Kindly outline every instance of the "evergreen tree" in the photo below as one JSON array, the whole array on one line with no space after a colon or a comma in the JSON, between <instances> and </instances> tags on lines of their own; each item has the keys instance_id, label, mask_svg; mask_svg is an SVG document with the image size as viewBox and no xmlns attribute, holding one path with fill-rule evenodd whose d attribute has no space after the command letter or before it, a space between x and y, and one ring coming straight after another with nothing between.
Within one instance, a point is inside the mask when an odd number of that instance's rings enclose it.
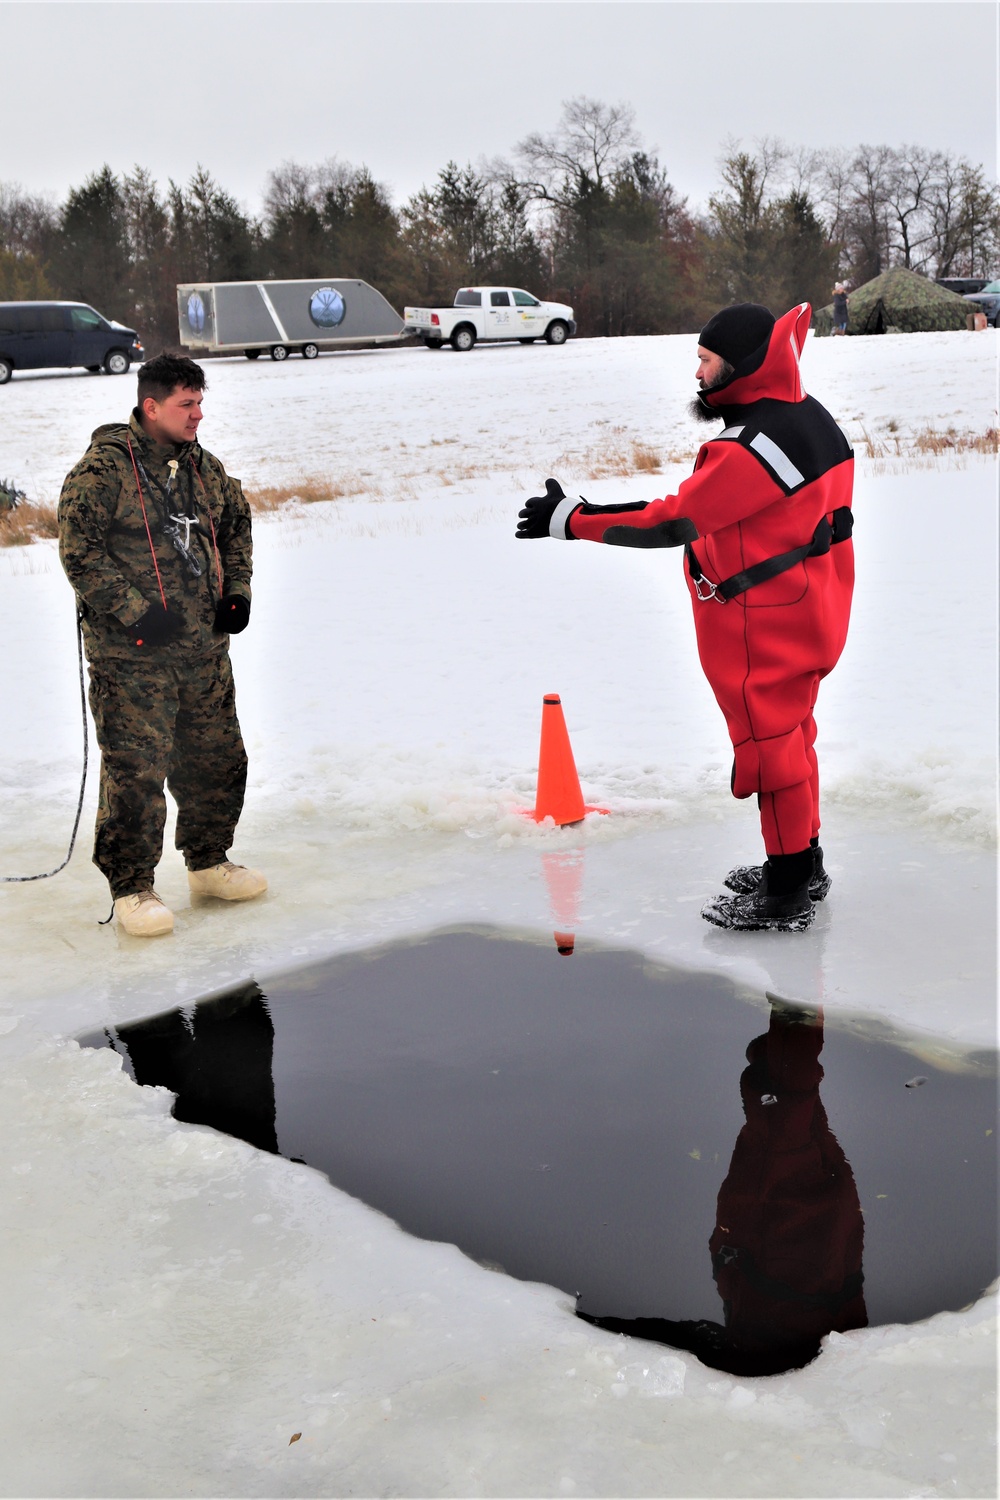
<instances>
[{"instance_id":1,"label":"evergreen tree","mask_svg":"<svg viewBox=\"0 0 1000 1500\"><path fill-rule=\"evenodd\" d=\"M106 164L101 170L89 177L81 188L71 190L60 214L59 233L52 258L52 277L63 297L89 303L106 316L125 321L130 317L130 259L125 198L121 183Z\"/></svg>"},{"instance_id":2,"label":"evergreen tree","mask_svg":"<svg viewBox=\"0 0 1000 1500\"><path fill-rule=\"evenodd\" d=\"M253 278L257 272L259 257L259 228L240 208L236 201L219 186L205 169L199 164L185 191L170 180L168 195L172 235L179 281L235 281Z\"/></svg>"}]
</instances>

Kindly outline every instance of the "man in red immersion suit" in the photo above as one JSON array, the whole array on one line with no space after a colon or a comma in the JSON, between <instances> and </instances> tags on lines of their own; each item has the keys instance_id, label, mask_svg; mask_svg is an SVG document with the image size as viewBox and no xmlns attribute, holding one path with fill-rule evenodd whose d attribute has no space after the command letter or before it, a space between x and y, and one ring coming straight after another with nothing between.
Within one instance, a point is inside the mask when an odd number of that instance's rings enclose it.
<instances>
[{"instance_id":1,"label":"man in red immersion suit","mask_svg":"<svg viewBox=\"0 0 1000 1500\"><path fill-rule=\"evenodd\" d=\"M699 450L692 475L670 496L639 505L599 506L565 495L555 479L546 482L546 496L530 499L520 513L517 536L583 539L633 547L684 547L701 663L724 715L734 750L732 789L736 798L758 797L766 860L762 866L738 866L724 881L732 894L716 897L701 915L719 927L804 931L830 887L819 844L819 786L813 713L820 681L836 664L846 640L853 586L852 512L853 454L845 436L825 408L803 390L799 361L812 313L804 303L777 319L757 304L736 304L714 315L699 335L697 416L724 424Z\"/></svg>"}]
</instances>

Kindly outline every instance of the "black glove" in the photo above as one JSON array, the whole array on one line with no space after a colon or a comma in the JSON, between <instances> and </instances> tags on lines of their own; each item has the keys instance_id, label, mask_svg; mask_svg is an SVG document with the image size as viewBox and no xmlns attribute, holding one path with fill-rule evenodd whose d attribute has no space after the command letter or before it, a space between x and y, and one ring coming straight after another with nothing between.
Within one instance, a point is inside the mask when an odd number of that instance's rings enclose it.
<instances>
[{"instance_id":1,"label":"black glove","mask_svg":"<svg viewBox=\"0 0 1000 1500\"><path fill-rule=\"evenodd\" d=\"M243 596L235 594L226 594L219 601L216 608L213 628L215 632L225 634L235 634L245 630L250 616L250 603Z\"/></svg>"},{"instance_id":2,"label":"black glove","mask_svg":"<svg viewBox=\"0 0 1000 1500\"><path fill-rule=\"evenodd\" d=\"M172 641L183 628L184 622L180 616L162 604L158 603L148 607L143 616L128 629L138 647L159 646Z\"/></svg>"},{"instance_id":3,"label":"black glove","mask_svg":"<svg viewBox=\"0 0 1000 1500\"><path fill-rule=\"evenodd\" d=\"M554 511L565 496L561 486L555 479L549 477L546 481L546 495L542 497L533 497L527 500L525 506L519 513L519 520L516 532L517 538L534 539L550 536L549 528Z\"/></svg>"}]
</instances>

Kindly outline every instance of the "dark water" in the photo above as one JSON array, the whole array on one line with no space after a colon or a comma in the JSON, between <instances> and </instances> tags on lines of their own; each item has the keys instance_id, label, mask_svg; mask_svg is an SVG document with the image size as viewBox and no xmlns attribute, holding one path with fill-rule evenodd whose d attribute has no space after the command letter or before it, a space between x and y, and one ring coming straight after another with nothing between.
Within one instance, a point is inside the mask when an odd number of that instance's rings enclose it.
<instances>
[{"instance_id":1,"label":"dark water","mask_svg":"<svg viewBox=\"0 0 1000 1500\"><path fill-rule=\"evenodd\" d=\"M582 949L568 962L548 942L480 929L436 933L237 988L195 1006L79 1038L84 1045L114 1045L138 1082L174 1089L176 1118L206 1124L320 1169L336 1184L425 1238L451 1241L476 1260L580 1294L580 1314L684 1348L719 1367L758 1374L802 1364L829 1330L916 1319L972 1302L997 1274L997 1054L980 1052L945 1070L915 1056L876 1021L862 1035L804 1009L747 1004L724 978L655 965L630 950Z\"/></svg>"}]
</instances>

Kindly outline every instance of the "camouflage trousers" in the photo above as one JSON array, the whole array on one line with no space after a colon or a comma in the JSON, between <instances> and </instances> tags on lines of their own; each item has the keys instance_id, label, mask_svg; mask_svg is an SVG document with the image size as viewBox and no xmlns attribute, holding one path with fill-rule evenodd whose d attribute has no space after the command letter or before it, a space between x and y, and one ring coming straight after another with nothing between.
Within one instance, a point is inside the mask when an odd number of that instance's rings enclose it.
<instances>
[{"instance_id":1,"label":"camouflage trousers","mask_svg":"<svg viewBox=\"0 0 1000 1500\"><path fill-rule=\"evenodd\" d=\"M247 760L236 714L234 683L227 651L180 665L112 660L91 663L89 699L102 759L93 861L108 880L114 898L151 884L162 850L166 809L164 782L177 804L176 843L189 869L204 869L223 860L231 845L244 800Z\"/></svg>"}]
</instances>

